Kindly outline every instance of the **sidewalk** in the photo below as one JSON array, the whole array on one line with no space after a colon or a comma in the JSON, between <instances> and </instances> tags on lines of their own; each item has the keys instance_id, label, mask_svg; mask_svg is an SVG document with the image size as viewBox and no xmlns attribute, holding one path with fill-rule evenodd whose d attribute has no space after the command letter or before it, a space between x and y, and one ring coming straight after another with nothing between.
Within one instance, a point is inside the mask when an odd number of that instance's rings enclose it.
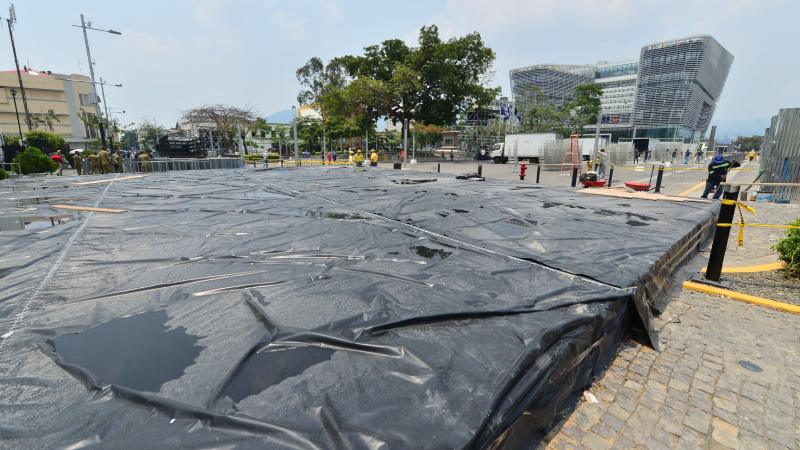
<instances>
[{"instance_id":1,"label":"sidewalk","mask_svg":"<svg viewBox=\"0 0 800 450\"><path fill-rule=\"evenodd\" d=\"M668 307L661 317L660 353L632 340L626 340L607 372L588 390L597 397L598 404L583 399L561 425L556 427L542 446L549 449L654 448L685 448L800 449L800 316L715 296L684 290ZM746 229L744 247L736 247L736 232L732 232L725 262L726 266L739 266L777 260L770 246L783 235L783 230L757 229ZM744 220L754 222L787 223L800 215L800 205L758 204L755 219L747 214ZM735 284L736 277L762 275L761 292L753 294L771 297L777 287L767 283L780 276L776 271L765 274L723 274ZM800 286L787 282L795 298L800 298Z\"/></svg>"}]
</instances>

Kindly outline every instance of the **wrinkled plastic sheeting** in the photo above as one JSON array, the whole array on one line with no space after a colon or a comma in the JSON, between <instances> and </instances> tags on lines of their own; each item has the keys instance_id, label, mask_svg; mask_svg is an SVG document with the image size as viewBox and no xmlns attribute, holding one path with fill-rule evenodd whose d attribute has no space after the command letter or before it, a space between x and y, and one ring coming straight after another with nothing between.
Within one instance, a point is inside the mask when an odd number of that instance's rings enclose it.
<instances>
[{"instance_id":1,"label":"wrinkled plastic sheeting","mask_svg":"<svg viewBox=\"0 0 800 450\"><path fill-rule=\"evenodd\" d=\"M6 407L0 409L0 431L4 444L19 448L79 448L96 444L118 447L357 448L482 447L512 442L521 434L534 441L606 365L625 329L627 305L634 301L643 323L654 337L650 320L664 302L671 274L711 222L714 209L704 204L654 202L585 196L570 189L542 188L523 183L458 181L450 176L339 167L258 171L218 171L159 174L107 184L74 186L69 178L38 180L36 190L22 182L2 192L2 215L28 217L64 216L51 205L63 203L126 209L122 214L76 213L60 223L0 232L0 370L0 385Z\"/></svg>"}]
</instances>

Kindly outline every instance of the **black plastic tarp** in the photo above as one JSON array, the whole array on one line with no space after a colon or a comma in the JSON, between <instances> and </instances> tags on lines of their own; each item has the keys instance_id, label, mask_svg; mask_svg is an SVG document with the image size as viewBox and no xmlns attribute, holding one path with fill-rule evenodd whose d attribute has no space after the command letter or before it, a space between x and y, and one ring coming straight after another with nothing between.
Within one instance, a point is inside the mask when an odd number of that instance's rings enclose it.
<instances>
[{"instance_id":1,"label":"black plastic tarp","mask_svg":"<svg viewBox=\"0 0 800 450\"><path fill-rule=\"evenodd\" d=\"M109 183L73 185L79 179L51 178L2 186L0 246L0 370L0 446L11 448L79 448L95 446L124 448L456 448L533 443L610 359L626 327L626 312L633 301L650 336L656 336L650 320L665 303L672 273L705 234L715 212L710 204L658 202L591 196L566 188L544 188L525 183L462 181L449 176L387 170L332 167L258 171L236 170L161 173ZM78 212L52 208L57 203L125 209L124 213Z\"/></svg>"}]
</instances>

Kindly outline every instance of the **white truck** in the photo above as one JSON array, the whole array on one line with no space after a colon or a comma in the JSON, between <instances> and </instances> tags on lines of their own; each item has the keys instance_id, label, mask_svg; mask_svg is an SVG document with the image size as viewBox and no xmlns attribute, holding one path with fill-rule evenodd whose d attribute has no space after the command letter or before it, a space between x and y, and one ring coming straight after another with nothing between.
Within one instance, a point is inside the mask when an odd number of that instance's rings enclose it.
<instances>
[{"instance_id":1,"label":"white truck","mask_svg":"<svg viewBox=\"0 0 800 450\"><path fill-rule=\"evenodd\" d=\"M504 143L498 143L493 146L489 155L496 164L504 164L515 157L519 160L526 160L531 161L535 158L541 158L544 148L546 142L556 140L556 133L534 133L532 134L510 134L505 137Z\"/></svg>"},{"instance_id":2,"label":"white truck","mask_svg":"<svg viewBox=\"0 0 800 450\"><path fill-rule=\"evenodd\" d=\"M505 142L496 144L492 148L490 155L491 159L497 164L504 164L515 157L520 161L524 160L533 161L533 158L542 158L546 143L557 141L556 133L535 133L533 134L510 134L505 137ZM581 154L585 156L591 156L594 146L595 137L580 137L577 142ZM599 148L607 148L609 137L601 134L598 142Z\"/></svg>"}]
</instances>

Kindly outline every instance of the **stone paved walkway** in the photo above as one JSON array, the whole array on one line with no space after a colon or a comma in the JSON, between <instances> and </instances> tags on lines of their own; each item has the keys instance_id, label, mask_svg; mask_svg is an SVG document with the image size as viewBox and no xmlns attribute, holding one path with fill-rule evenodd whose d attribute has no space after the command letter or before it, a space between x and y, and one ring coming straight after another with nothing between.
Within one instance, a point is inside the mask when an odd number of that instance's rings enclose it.
<instances>
[{"instance_id":1,"label":"stone paved walkway","mask_svg":"<svg viewBox=\"0 0 800 450\"><path fill-rule=\"evenodd\" d=\"M609 370L588 390L596 396L598 403L581 400L574 412L551 433L543 447L550 449L585 448L593 449L612 448L681 448L798 449L800 445L800 317L723 298L685 291L669 305L662 317L661 353L629 340L625 342Z\"/></svg>"}]
</instances>

